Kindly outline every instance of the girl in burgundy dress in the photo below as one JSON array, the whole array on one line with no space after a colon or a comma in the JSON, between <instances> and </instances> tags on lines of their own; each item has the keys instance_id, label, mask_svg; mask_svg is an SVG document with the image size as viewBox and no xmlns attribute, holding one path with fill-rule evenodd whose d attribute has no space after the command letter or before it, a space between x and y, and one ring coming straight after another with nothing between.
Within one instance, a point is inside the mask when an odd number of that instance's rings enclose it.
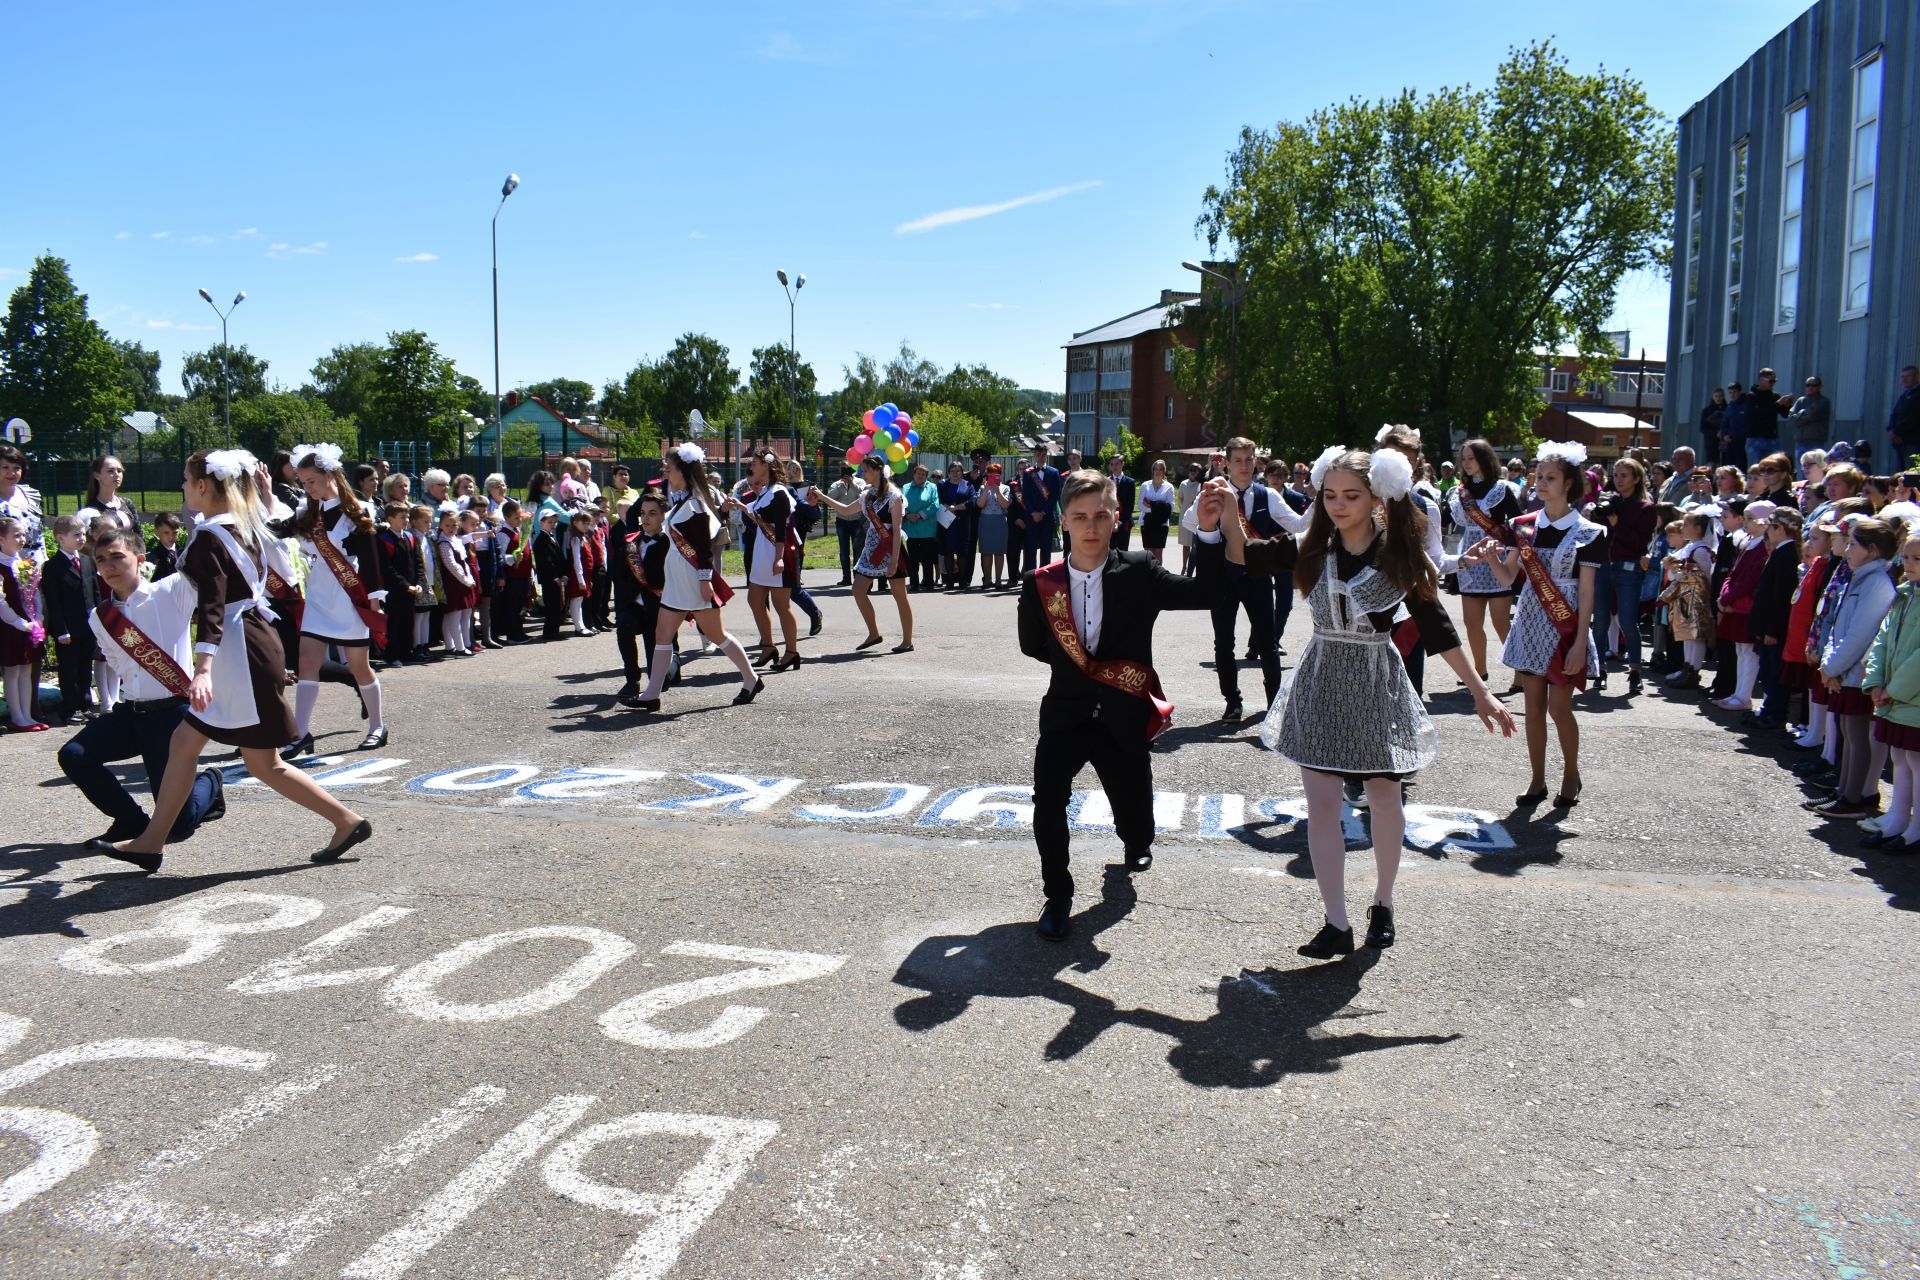
<instances>
[{"instance_id":1,"label":"girl in burgundy dress","mask_svg":"<svg viewBox=\"0 0 1920 1280\"><path fill-rule=\"evenodd\" d=\"M150 872L160 868L165 842L196 778L199 755L209 740L237 748L249 772L266 786L325 819L333 826L330 841L310 857L315 862L331 862L372 835L371 823L350 810L306 774L282 763L277 750L294 736L293 719L283 695L285 658L280 639L269 623L262 550L272 536L264 517L270 502L266 471L244 450L202 451L188 457L182 487L186 507L204 516L183 554L181 571L195 585L197 633L186 714L171 739L169 759L148 827L139 837L113 845L115 855Z\"/></svg>"}]
</instances>

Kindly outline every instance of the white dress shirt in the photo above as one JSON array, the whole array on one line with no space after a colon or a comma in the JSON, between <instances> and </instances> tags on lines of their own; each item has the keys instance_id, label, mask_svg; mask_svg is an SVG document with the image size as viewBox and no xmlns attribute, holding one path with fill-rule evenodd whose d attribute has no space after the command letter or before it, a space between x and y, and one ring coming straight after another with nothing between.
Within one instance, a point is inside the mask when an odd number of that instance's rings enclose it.
<instances>
[{"instance_id":1,"label":"white dress shirt","mask_svg":"<svg viewBox=\"0 0 1920 1280\"><path fill-rule=\"evenodd\" d=\"M1100 639L1104 610L1104 564L1091 571L1081 571L1068 562L1071 608L1077 633L1089 658L1096 653Z\"/></svg>"},{"instance_id":2,"label":"white dress shirt","mask_svg":"<svg viewBox=\"0 0 1920 1280\"><path fill-rule=\"evenodd\" d=\"M165 650L190 678L196 658L189 627L197 604L197 590L188 575L176 572L157 582L140 582L126 600L114 599L117 609L155 644ZM97 640L101 654L121 678L124 697L144 702L177 696L132 659L101 623L97 613L89 612L89 625Z\"/></svg>"}]
</instances>

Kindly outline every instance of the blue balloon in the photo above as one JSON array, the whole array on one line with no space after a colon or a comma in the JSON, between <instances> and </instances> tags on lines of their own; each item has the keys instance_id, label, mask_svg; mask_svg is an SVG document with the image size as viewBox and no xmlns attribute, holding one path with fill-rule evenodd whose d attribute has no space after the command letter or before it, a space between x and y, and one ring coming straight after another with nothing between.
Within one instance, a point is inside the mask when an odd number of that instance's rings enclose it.
<instances>
[{"instance_id":1,"label":"blue balloon","mask_svg":"<svg viewBox=\"0 0 1920 1280\"><path fill-rule=\"evenodd\" d=\"M897 412L891 405L883 405L873 411L874 421L882 428L890 427Z\"/></svg>"},{"instance_id":2,"label":"blue balloon","mask_svg":"<svg viewBox=\"0 0 1920 1280\"><path fill-rule=\"evenodd\" d=\"M886 411L889 420L900 412L897 406L893 402L888 402L882 406Z\"/></svg>"},{"instance_id":3,"label":"blue balloon","mask_svg":"<svg viewBox=\"0 0 1920 1280\"><path fill-rule=\"evenodd\" d=\"M897 425L890 423L884 428L884 433L888 438L890 442L897 443L902 442L903 436Z\"/></svg>"},{"instance_id":4,"label":"blue balloon","mask_svg":"<svg viewBox=\"0 0 1920 1280\"><path fill-rule=\"evenodd\" d=\"M907 433L905 442L911 447L917 448L919 443L919 435L917 430L910 430Z\"/></svg>"}]
</instances>

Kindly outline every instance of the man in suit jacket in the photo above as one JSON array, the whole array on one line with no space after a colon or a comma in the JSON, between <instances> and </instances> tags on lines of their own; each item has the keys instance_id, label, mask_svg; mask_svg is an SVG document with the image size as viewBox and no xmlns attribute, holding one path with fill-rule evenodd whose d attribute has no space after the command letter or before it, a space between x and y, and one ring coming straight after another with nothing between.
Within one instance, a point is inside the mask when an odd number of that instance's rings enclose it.
<instances>
[{"instance_id":1,"label":"man in suit jacket","mask_svg":"<svg viewBox=\"0 0 1920 1280\"><path fill-rule=\"evenodd\" d=\"M1272 575L1229 569L1225 587L1213 611L1215 670L1225 705L1220 720L1232 723L1246 718L1240 690L1234 634L1237 614L1244 610L1249 620L1249 646L1262 671L1265 698L1261 706L1262 715L1277 695L1281 681L1279 634L1291 612L1293 596L1289 584L1276 582ZM1273 539L1305 531L1311 515L1296 511L1274 490L1260 482L1254 441L1237 436L1226 443L1227 473L1241 517L1257 539Z\"/></svg>"},{"instance_id":2,"label":"man in suit jacket","mask_svg":"<svg viewBox=\"0 0 1920 1280\"><path fill-rule=\"evenodd\" d=\"M1125 457L1118 450L1108 458L1107 473L1115 488L1117 515L1111 541L1112 548L1119 551L1129 550L1131 537L1135 522L1137 486L1135 479L1125 473Z\"/></svg>"},{"instance_id":3,"label":"man in suit jacket","mask_svg":"<svg viewBox=\"0 0 1920 1280\"><path fill-rule=\"evenodd\" d=\"M1067 807L1074 778L1091 762L1110 801L1129 871L1145 871L1151 864L1153 786L1149 745L1155 710L1148 697L1096 678L1096 670L1114 677L1131 674L1141 682L1152 674L1152 631L1161 610L1208 610L1218 596L1226 554L1217 526L1232 497L1223 487L1205 490L1197 507L1198 574L1190 579L1171 574L1144 552L1120 552L1110 547L1117 511L1112 478L1090 470L1070 474L1063 487L1062 504L1068 559L1025 576L1017 619L1021 651L1051 667L1051 681L1040 707L1040 734L1034 757L1034 831L1039 850L1046 905L1036 927L1043 938L1058 942L1068 937L1074 883L1070 872Z\"/></svg>"},{"instance_id":4,"label":"man in suit jacket","mask_svg":"<svg viewBox=\"0 0 1920 1280\"><path fill-rule=\"evenodd\" d=\"M1055 539L1056 525L1056 506L1062 496L1063 474L1050 465L1048 446L1043 442L1033 448L1033 464L1022 471L1018 485L1026 521L1021 566L1023 572L1054 561L1057 550Z\"/></svg>"},{"instance_id":5,"label":"man in suit jacket","mask_svg":"<svg viewBox=\"0 0 1920 1280\"><path fill-rule=\"evenodd\" d=\"M80 724L88 707L95 643L88 622L87 586L80 561L80 548L85 536L85 524L78 515L60 516L53 524L57 550L43 567L40 587L46 633L55 641L59 662L58 676L62 699L62 717L67 724Z\"/></svg>"}]
</instances>

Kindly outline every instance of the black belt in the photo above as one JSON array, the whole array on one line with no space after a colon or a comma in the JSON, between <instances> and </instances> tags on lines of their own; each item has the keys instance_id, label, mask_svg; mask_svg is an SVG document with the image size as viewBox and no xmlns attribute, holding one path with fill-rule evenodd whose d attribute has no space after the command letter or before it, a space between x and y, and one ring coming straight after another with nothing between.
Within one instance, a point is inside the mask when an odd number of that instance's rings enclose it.
<instances>
[{"instance_id":1,"label":"black belt","mask_svg":"<svg viewBox=\"0 0 1920 1280\"><path fill-rule=\"evenodd\" d=\"M149 700L140 700L122 699L117 705L125 707L134 714L149 714L186 705L189 699L181 696L173 696L165 698Z\"/></svg>"}]
</instances>

